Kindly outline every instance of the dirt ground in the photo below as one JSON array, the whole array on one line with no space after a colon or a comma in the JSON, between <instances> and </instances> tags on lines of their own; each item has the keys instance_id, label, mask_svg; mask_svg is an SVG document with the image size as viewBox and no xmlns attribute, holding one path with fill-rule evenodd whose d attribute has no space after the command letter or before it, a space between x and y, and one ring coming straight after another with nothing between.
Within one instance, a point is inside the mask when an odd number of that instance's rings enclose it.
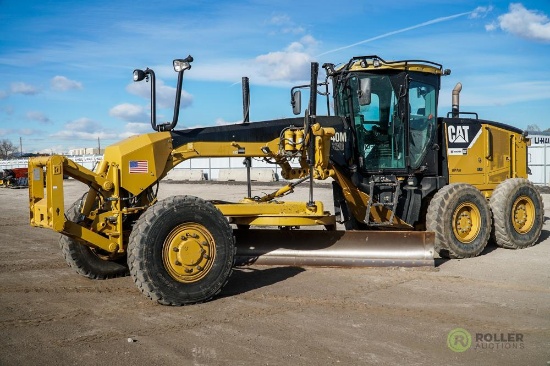
<instances>
[{"instance_id":1,"label":"dirt ground","mask_svg":"<svg viewBox=\"0 0 550 366\"><path fill-rule=\"evenodd\" d=\"M480 257L465 260L437 261L436 268L378 268L348 269L257 266L237 269L220 295L208 303L184 307L159 306L142 295L129 277L103 281L94 281L82 277L66 266L58 248L58 234L45 229L32 228L28 225L27 190L0 189L0 365L358 365L362 364L407 365L477 364L482 365L547 365L550 359L550 221L546 222L540 242L532 248L516 251L489 246ZM189 194L209 198L237 200L245 195L246 187L242 185L200 184L161 184L160 195ZM471 346L463 352L456 352L447 347L448 334L457 328L467 330L472 337ZM66 185L67 204L75 200L84 189L80 184L70 180ZM318 198L330 202L331 193L328 187L315 190ZM307 187L298 189L294 200L307 199ZM452 347L460 349L466 338L458 338L454 333ZM255 186L254 193L272 191L275 187ZM550 195L545 194L546 217L550 216Z\"/></svg>"}]
</instances>

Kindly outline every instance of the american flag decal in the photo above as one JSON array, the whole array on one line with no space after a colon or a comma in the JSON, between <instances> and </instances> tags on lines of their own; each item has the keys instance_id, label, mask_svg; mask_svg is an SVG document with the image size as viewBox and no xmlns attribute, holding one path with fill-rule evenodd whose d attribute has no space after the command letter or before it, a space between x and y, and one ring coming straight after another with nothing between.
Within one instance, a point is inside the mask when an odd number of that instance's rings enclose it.
<instances>
[{"instance_id":1,"label":"american flag decal","mask_svg":"<svg viewBox=\"0 0 550 366\"><path fill-rule=\"evenodd\" d=\"M148 173L148 161L146 160L141 160L133 161L133 160L129 162L129 173Z\"/></svg>"}]
</instances>

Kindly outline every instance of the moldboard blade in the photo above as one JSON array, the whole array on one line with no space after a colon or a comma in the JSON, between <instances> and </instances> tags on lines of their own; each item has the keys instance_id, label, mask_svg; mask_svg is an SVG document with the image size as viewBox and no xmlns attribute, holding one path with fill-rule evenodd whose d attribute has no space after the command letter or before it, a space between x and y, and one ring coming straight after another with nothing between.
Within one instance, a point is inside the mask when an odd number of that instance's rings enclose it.
<instances>
[{"instance_id":1,"label":"moldboard blade","mask_svg":"<svg viewBox=\"0 0 550 366\"><path fill-rule=\"evenodd\" d=\"M434 266L434 233L421 231L335 231L313 230L272 230L259 229L255 230L234 230L237 248L237 264L286 265L320 266L337 267L373 267L396 266L403 267Z\"/></svg>"}]
</instances>

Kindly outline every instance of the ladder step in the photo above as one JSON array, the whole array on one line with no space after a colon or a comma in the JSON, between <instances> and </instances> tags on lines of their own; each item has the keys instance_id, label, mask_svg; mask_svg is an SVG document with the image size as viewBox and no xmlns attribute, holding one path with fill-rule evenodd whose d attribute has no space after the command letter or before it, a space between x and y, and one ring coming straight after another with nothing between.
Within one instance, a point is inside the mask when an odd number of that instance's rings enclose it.
<instances>
[{"instance_id":1,"label":"ladder step","mask_svg":"<svg viewBox=\"0 0 550 366\"><path fill-rule=\"evenodd\" d=\"M400 182L397 181L395 177L392 179L374 177L369 183L370 190L369 199L367 203L367 207L365 219L362 221L370 226L383 226L392 225L394 222L394 217L400 191ZM388 207L392 212L389 221L381 222L375 222L370 220L370 212L372 207ZM391 194L393 197L393 202L374 202L375 189L379 192L383 192Z\"/></svg>"},{"instance_id":2,"label":"ladder step","mask_svg":"<svg viewBox=\"0 0 550 366\"><path fill-rule=\"evenodd\" d=\"M386 222L379 222L381 223L373 222L369 222L368 225L371 226L384 226L393 224L392 222L388 221Z\"/></svg>"}]
</instances>

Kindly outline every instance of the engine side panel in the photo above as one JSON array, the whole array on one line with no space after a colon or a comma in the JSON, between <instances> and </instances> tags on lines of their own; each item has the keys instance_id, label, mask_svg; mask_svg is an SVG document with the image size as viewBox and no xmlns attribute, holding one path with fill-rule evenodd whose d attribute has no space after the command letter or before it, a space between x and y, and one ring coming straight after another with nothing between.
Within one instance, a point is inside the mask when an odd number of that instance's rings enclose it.
<instances>
[{"instance_id":1,"label":"engine side panel","mask_svg":"<svg viewBox=\"0 0 550 366\"><path fill-rule=\"evenodd\" d=\"M474 185L489 197L498 184L508 178L520 177L527 178L527 147L530 141L522 135L522 131L513 127L490 121L474 119L446 118L442 122L448 166L449 183L466 183Z\"/></svg>"}]
</instances>

